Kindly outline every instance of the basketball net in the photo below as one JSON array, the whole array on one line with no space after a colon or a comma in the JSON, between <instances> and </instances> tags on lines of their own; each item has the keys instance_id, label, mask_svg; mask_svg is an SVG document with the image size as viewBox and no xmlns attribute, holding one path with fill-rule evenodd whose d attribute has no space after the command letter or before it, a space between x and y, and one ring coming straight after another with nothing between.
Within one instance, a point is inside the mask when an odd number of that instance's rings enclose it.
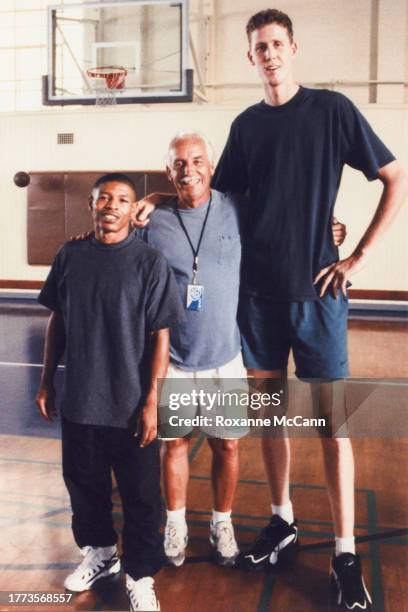
<instances>
[{"instance_id":1,"label":"basketball net","mask_svg":"<svg viewBox=\"0 0 408 612\"><path fill-rule=\"evenodd\" d=\"M117 67L112 66L108 67L97 67L86 71L89 78L91 86L95 95L95 102L96 106L101 107L111 106L116 104L118 94L124 91L125 85L125 78L127 74L127 70L122 67Z\"/></svg>"}]
</instances>

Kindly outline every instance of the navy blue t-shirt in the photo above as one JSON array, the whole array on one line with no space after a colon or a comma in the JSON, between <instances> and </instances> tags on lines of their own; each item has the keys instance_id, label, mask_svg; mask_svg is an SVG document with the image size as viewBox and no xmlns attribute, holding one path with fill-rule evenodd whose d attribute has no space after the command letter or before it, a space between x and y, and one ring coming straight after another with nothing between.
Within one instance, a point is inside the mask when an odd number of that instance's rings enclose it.
<instances>
[{"instance_id":1,"label":"navy blue t-shirt","mask_svg":"<svg viewBox=\"0 0 408 612\"><path fill-rule=\"evenodd\" d=\"M375 179L380 168L395 159L351 101L343 95L332 91L301 88L293 98L281 106L270 106L263 101L248 108L233 121L227 142L213 178L213 187L218 190L249 194L250 208L244 233L243 250L242 287L245 292L279 300L300 301L318 298L312 281L320 269L338 260L338 251L333 242L331 223L344 163L362 171L369 181ZM358 201L349 204L359 206Z\"/></svg>"},{"instance_id":2,"label":"navy blue t-shirt","mask_svg":"<svg viewBox=\"0 0 408 612\"><path fill-rule=\"evenodd\" d=\"M61 411L65 418L75 423L126 428L133 427L149 383L149 361L147 352L150 332L169 327L184 319L184 313L175 279L164 257L132 232L125 240L115 244L104 244L92 237L86 240L66 242L57 255L38 299L45 307L62 314L66 335L66 366Z\"/></svg>"}]
</instances>

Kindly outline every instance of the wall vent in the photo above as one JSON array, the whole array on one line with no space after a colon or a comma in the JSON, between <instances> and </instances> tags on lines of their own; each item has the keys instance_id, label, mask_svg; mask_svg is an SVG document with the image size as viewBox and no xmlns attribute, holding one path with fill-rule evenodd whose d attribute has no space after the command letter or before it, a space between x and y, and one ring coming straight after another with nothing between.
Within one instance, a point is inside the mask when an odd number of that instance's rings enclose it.
<instances>
[{"instance_id":1,"label":"wall vent","mask_svg":"<svg viewBox=\"0 0 408 612\"><path fill-rule=\"evenodd\" d=\"M57 136L57 144L74 144L74 133L58 133Z\"/></svg>"}]
</instances>

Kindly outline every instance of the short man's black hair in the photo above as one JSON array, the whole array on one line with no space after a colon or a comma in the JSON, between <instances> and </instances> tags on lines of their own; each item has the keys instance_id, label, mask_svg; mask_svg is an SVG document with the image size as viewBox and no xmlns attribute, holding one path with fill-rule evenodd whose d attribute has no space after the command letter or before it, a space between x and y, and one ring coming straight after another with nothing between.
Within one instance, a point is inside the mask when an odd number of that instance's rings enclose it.
<instances>
[{"instance_id":1,"label":"short man's black hair","mask_svg":"<svg viewBox=\"0 0 408 612\"><path fill-rule=\"evenodd\" d=\"M277 9L266 9L254 14L248 21L246 27L247 36L249 41L251 40L251 33L256 30L266 25L274 23L278 24L286 29L291 43L293 42L293 27L292 22L288 15Z\"/></svg>"},{"instance_id":2,"label":"short man's black hair","mask_svg":"<svg viewBox=\"0 0 408 612\"><path fill-rule=\"evenodd\" d=\"M123 173L107 173L98 178L95 182L92 188L91 192L99 188L103 184L110 182L116 182L123 183L129 186L132 189L134 196L136 202L137 197L136 190L134 183L131 178L127 175Z\"/></svg>"}]
</instances>

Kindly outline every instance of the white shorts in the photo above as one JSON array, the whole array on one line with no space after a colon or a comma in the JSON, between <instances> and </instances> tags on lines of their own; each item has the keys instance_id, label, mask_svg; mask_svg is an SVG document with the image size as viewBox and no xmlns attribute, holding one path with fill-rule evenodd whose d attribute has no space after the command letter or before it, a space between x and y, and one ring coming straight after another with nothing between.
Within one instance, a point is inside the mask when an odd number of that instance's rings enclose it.
<instances>
[{"instance_id":1,"label":"white shorts","mask_svg":"<svg viewBox=\"0 0 408 612\"><path fill-rule=\"evenodd\" d=\"M215 424L216 414L227 417L242 418L247 418L247 408L232 401L238 394L248 393L247 375L240 352L236 357L229 362L214 369L198 371L186 371L173 364L170 364L162 392L160 404L160 415L159 438L166 440L170 440L188 436L195 428L209 437L225 439L233 439L245 436L249 430L247 426L237 427L229 427ZM201 392L212 396L214 403L211 407L198 397L195 404L183 405L176 409L170 409L171 398L177 395L195 392L197 396ZM177 422L176 426L169 423L170 417ZM225 405L227 399L231 399L231 404ZM194 425L188 422L195 418ZM221 398L221 404L216 400Z\"/></svg>"}]
</instances>

